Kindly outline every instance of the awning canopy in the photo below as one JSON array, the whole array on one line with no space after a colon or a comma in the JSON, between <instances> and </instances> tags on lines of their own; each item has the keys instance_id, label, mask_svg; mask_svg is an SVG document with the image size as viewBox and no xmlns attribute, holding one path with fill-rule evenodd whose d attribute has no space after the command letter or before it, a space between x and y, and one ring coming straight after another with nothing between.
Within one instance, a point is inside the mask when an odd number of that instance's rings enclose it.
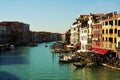
<instances>
[{"instance_id":1,"label":"awning canopy","mask_svg":"<svg viewBox=\"0 0 120 80\"><path fill-rule=\"evenodd\" d=\"M75 47L71 45L66 45L66 47L73 48Z\"/></svg>"},{"instance_id":2,"label":"awning canopy","mask_svg":"<svg viewBox=\"0 0 120 80\"><path fill-rule=\"evenodd\" d=\"M110 50L104 49L103 49L98 53L104 55L105 54Z\"/></svg>"},{"instance_id":3,"label":"awning canopy","mask_svg":"<svg viewBox=\"0 0 120 80\"><path fill-rule=\"evenodd\" d=\"M92 52L94 52L98 54L102 54L102 55L106 54L109 50L100 48L94 48L93 47Z\"/></svg>"},{"instance_id":4,"label":"awning canopy","mask_svg":"<svg viewBox=\"0 0 120 80\"><path fill-rule=\"evenodd\" d=\"M77 52L89 52L86 50L77 50Z\"/></svg>"}]
</instances>

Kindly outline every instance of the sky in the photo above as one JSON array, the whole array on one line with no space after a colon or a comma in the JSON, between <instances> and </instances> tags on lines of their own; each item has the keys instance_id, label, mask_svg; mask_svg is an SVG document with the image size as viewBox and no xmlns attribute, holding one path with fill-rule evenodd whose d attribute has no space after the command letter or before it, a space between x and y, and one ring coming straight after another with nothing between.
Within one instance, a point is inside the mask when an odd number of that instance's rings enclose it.
<instances>
[{"instance_id":1,"label":"sky","mask_svg":"<svg viewBox=\"0 0 120 80\"><path fill-rule=\"evenodd\" d=\"M75 19L79 17L80 14L100 13L105 13L113 11L117 11L120 12L120 0L0 0L0 22L5 21L16 21L23 22L29 24L30 24L30 30L33 31L43 31L52 32L65 33L70 27L75 20Z\"/></svg>"}]
</instances>

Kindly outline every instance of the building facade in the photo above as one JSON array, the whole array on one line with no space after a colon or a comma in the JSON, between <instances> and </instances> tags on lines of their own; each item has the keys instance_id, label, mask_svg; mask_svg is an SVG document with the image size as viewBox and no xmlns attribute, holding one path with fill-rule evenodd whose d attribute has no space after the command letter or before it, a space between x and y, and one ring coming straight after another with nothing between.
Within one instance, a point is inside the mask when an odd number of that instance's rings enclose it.
<instances>
[{"instance_id":1,"label":"building facade","mask_svg":"<svg viewBox=\"0 0 120 80\"><path fill-rule=\"evenodd\" d=\"M108 13L103 17L101 23L102 21L102 34L103 32L102 36L103 44L102 42L102 47L105 49L107 49L111 51L112 52L110 52L112 56L116 57L117 56L116 52L117 54L117 48L116 50L117 42L119 38L118 33L119 35L118 29L119 31L119 23L118 25L120 14L116 14L114 11L114 13L112 12L110 13Z\"/></svg>"},{"instance_id":2,"label":"building facade","mask_svg":"<svg viewBox=\"0 0 120 80\"><path fill-rule=\"evenodd\" d=\"M6 44L10 43L11 36L9 35L11 34L10 27L8 27L5 25L0 23L0 44Z\"/></svg>"},{"instance_id":3,"label":"building facade","mask_svg":"<svg viewBox=\"0 0 120 80\"><path fill-rule=\"evenodd\" d=\"M80 29L78 20L76 20L73 24L70 29L71 33L70 43L73 44L79 43L79 37L80 33L79 35L79 29Z\"/></svg>"},{"instance_id":4,"label":"building facade","mask_svg":"<svg viewBox=\"0 0 120 80\"><path fill-rule=\"evenodd\" d=\"M87 33L88 35L87 31L88 31L87 27L81 27L80 30L80 37L81 49L83 51L87 50L87 36L88 38Z\"/></svg>"},{"instance_id":5,"label":"building facade","mask_svg":"<svg viewBox=\"0 0 120 80\"><path fill-rule=\"evenodd\" d=\"M108 49L115 52L116 50L116 46L117 38L116 40L117 36L117 27L115 19L117 19L114 17L116 16L112 14L114 13L108 13L110 14L106 14L106 19L102 20L102 34L103 32L102 36L103 44L102 42L102 47L106 49Z\"/></svg>"},{"instance_id":6,"label":"building facade","mask_svg":"<svg viewBox=\"0 0 120 80\"><path fill-rule=\"evenodd\" d=\"M87 43L87 47L88 49L92 48L92 28L93 18L91 14L88 18L89 19L88 22L88 36Z\"/></svg>"},{"instance_id":7,"label":"building facade","mask_svg":"<svg viewBox=\"0 0 120 80\"><path fill-rule=\"evenodd\" d=\"M30 37L29 33L30 35L29 28L29 24L23 23L24 22L12 21L3 21L5 22L0 22L0 23L2 26L3 27L4 26L5 31L1 30L4 32L6 32L6 34L10 33L8 34L10 35L5 35L9 37L5 39L7 39L6 42L7 40L9 44L17 45L21 45L22 43L22 45L26 44L30 42ZM1 29L3 29L2 27ZM3 38L2 40L4 40Z\"/></svg>"},{"instance_id":8,"label":"building facade","mask_svg":"<svg viewBox=\"0 0 120 80\"><path fill-rule=\"evenodd\" d=\"M89 15L80 15L79 19L80 19L81 24L80 29L80 40L81 50L86 51L87 49L88 35L88 23L89 17L88 19Z\"/></svg>"},{"instance_id":9,"label":"building facade","mask_svg":"<svg viewBox=\"0 0 120 80\"><path fill-rule=\"evenodd\" d=\"M102 24L101 23L97 23L93 25L92 26L92 48L101 48L102 46Z\"/></svg>"}]
</instances>

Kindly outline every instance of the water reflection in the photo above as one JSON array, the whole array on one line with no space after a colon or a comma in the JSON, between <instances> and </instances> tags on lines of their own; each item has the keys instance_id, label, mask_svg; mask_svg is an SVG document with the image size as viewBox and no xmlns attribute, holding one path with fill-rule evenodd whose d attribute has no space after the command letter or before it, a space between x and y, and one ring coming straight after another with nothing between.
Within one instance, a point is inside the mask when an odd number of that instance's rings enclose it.
<instances>
[{"instance_id":1,"label":"water reflection","mask_svg":"<svg viewBox=\"0 0 120 80\"><path fill-rule=\"evenodd\" d=\"M25 64L29 63L27 58L24 56L22 56L22 52L20 51L16 51L18 50L14 51L6 51L1 53L0 56L0 65L6 65L19 64Z\"/></svg>"},{"instance_id":2,"label":"water reflection","mask_svg":"<svg viewBox=\"0 0 120 80\"><path fill-rule=\"evenodd\" d=\"M29 62L25 59L27 58L22 57L18 56L20 57L0 57L0 65L6 65L19 64L25 64Z\"/></svg>"},{"instance_id":3,"label":"water reflection","mask_svg":"<svg viewBox=\"0 0 120 80\"><path fill-rule=\"evenodd\" d=\"M0 71L0 80L20 80L17 76L4 71Z\"/></svg>"}]
</instances>

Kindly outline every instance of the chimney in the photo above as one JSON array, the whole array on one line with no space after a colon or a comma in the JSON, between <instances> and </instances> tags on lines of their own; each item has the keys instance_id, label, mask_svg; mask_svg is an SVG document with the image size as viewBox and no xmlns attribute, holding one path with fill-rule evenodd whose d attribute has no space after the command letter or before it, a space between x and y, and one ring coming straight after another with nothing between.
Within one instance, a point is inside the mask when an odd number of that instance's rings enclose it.
<instances>
[{"instance_id":1,"label":"chimney","mask_svg":"<svg viewBox=\"0 0 120 80\"><path fill-rule=\"evenodd\" d=\"M89 14L92 16L92 13Z\"/></svg>"},{"instance_id":2,"label":"chimney","mask_svg":"<svg viewBox=\"0 0 120 80\"><path fill-rule=\"evenodd\" d=\"M114 16L116 19L117 12L118 11L114 11Z\"/></svg>"},{"instance_id":3,"label":"chimney","mask_svg":"<svg viewBox=\"0 0 120 80\"><path fill-rule=\"evenodd\" d=\"M117 15L117 11L114 11L114 15Z\"/></svg>"}]
</instances>

